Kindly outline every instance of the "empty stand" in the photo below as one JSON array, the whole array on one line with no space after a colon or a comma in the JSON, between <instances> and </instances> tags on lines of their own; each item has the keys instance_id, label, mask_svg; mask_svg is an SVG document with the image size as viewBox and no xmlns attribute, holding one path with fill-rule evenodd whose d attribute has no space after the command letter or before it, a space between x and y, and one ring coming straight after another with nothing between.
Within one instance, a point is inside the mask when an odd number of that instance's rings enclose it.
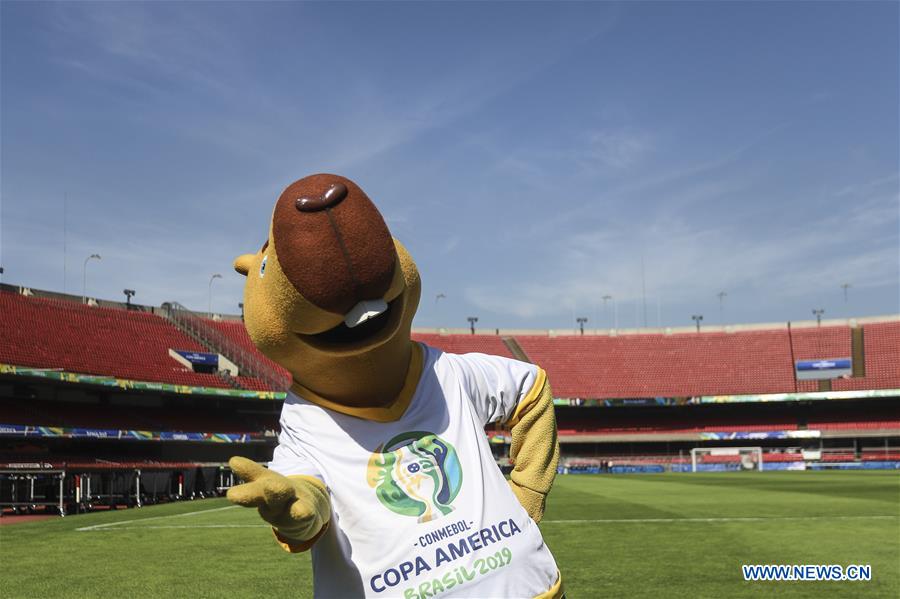
<instances>
[{"instance_id":1,"label":"empty stand","mask_svg":"<svg viewBox=\"0 0 900 599\"><path fill-rule=\"evenodd\" d=\"M731 333L704 333L700 334L603 336L520 336L516 338L527 354L547 371L556 396L586 398L665 397L780 393L817 390L816 381L801 381L795 385L791 355L792 340L795 360L845 357L850 355L850 327L820 327L794 330L790 336L786 330L768 330ZM900 321L865 324L866 377L837 379L832 382L833 390L884 389L900 389Z\"/></svg>"},{"instance_id":2,"label":"empty stand","mask_svg":"<svg viewBox=\"0 0 900 599\"><path fill-rule=\"evenodd\" d=\"M530 357L547 371L555 395L563 397L602 398L714 395L720 394L773 393L793 390L793 375L787 331L762 331L737 334L714 333L666 335L633 335L616 337L594 336L589 337L573 336L564 337L518 336L517 340Z\"/></svg>"},{"instance_id":3,"label":"empty stand","mask_svg":"<svg viewBox=\"0 0 900 599\"><path fill-rule=\"evenodd\" d=\"M291 376L288 371L258 351L250 338L242 321L228 320L222 320L218 321L207 318L206 323L218 330L233 342L240 346L245 351L253 353L270 368L286 380L285 387L288 386Z\"/></svg>"},{"instance_id":4,"label":"empty stand","mask_svg":"<svg viewBox=\"0 0 900 599\"><path fill-rule=\"evenodd\" d=\"M515 340L527 356L546 370L556 397L592 399L759 394L817 390L816 381L794 381L793 360L845 357L851 354L849 326L827 326L753 331L604 336L596 335L577 336L517 335ZM27 297L0 291L0 363L196 386L229 387L217 376L190 372L166 355L169 348L202 351L207 350L159 316L150 313L91 307L67 301ZM833 380L833 390L900 389L900 321L887 321L865 324L866 377ZM500 335L413 333L413 339L451 353L479 352L514 357ZM258 352L250 340L241 321L203 321L243 350L253 355L288 383L288 372ZM254 377L239 376L235 381L244 388L265 390L270 387Z\"/></svg>"},{"instance_id":5,"label":"empty stand","mask_svg":"<svg viewBox=\"0 0 900 599\"><path fill-rule=\"evenodd\" d=\"M162 307L169 322L183 333L209 348L210 351L224 355L237 366L246 378L242 379L228 379L237 386L249 386L254 389L284 391L289 383L282 375L283 371L272 369L255 349L249 350L233 340L212 324L211 320L196 314L177 302L165 302Z\"/></svg>"},{"instance_id":6,"label":"empty stand","mask_svg":"<svg viewBox=\"0 0 900 599\"><path fill-rule=\"evenodd\" d=\"M229 387L215 375L196 373L186 369L167 355L170 348L202 352L207 350L172 327L165 319L150 313L88 306L72 302L23 296L0 291L0 362L13 365L55 369L78 373L113 376L126 379L164 382L183 385L215 387Z\"/></svg>"},{"instance_id":7,"label":"empty stand","mask_svg":"<svg viewBox=\"0 0 900 599\"><path fill-rule=\"evenodd\" d=\"M467 353L482 353L514 358L500 336L488 335L444 335L429 333L419 333L413 332L413 339L448 353L462 354Z\"/></svg>"},{"instance_id":8,"label":"empty stand","mask_svg":"<svg viewBox=\"0 0 900 599\"><path fill-rule=\"evenodd\" d=\"M866 360L866 377L839 379L832 381L833 390L890 389L900 388L900 321L865 324L864 328L865 336L864 344ZM826 355L812 357L825 357L829 358L842 356ZM841 344L841 348L849 348L849 341L846 346Z\"/></svg>"}]
</instances>

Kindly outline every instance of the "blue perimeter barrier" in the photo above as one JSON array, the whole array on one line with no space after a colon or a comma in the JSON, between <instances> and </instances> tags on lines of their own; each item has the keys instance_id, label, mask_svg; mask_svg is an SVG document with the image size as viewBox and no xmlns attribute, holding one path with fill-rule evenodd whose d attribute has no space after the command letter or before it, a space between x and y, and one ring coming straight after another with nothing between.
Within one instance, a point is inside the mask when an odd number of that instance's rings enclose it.
<instances>
[{"instance_id":1,"label":"blue perimeter barrier","mask_svg":"<svg viewBox=\"0 0 900 599\"><path fill-rule=\"evenodd\" d=\"M826 463L809 463L799 462L764 462L763 471L833 470L900 470L900 461L878 461L856 462ZM619 474L642 473L661 473L667 471L663 465L622 465L613 467L607 471L602 469L598 466L588 466L569 468L567 473L562 467L558 468L558 474ZM737 463L725 463L723 464L698 464L698 472L735 472L741 470L741 465ZM691 464L671 464L670 472L687 473L692 472Z\"/></svg>"},{"instance_id":2,"label":"blue perimeter barrier","mask_svg":"<svg viewBox=\"0 0 900 599\"><path fill-rule=\"evenodd\" d=\"M829 463L816 463L808 465L808 469L815 470L872 470L895 469L900 469L900 461L869 461L867 462L851 462Z\"/></svg>"}]
</instances>

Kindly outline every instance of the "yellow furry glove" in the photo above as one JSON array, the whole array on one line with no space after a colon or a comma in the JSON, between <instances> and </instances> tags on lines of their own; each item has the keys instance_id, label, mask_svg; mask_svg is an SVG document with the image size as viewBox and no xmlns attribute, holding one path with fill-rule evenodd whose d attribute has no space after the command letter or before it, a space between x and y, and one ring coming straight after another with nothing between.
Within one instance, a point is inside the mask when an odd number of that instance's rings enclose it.
<instances>
[{"instance_id":1,"label":"yellow furry glove","mask_svg":"<svg viewBox=\"0 0 900 599\"><path fill-rule=\"evenodd\" d=\"M559 449L556 424L551 391L542 370L536 384L542 384L539 392L535 395L529 394L517 410L511 422L511 443L510 456L513 466L509 482L514 494L535 522L540 522L544 511L546 495L549 493L556 475L559 456Z\"/></svg>"},{"instance_id":2,"label":"yellow furry glove","mask_svg":"<svg viewBox=\"0 0 900 599\"><path fill-rule=\"evenodd\" d=\"M245 483L230 488L227 493L228 500L237 505L257 508L261 517L273 527L276 537L284 549L293 552L305 551L326 530L330 517L330 502L325 485L316 478L308 476L284 476L243 457L232 457L228 464Z\"/></svg>"}]
</instances>

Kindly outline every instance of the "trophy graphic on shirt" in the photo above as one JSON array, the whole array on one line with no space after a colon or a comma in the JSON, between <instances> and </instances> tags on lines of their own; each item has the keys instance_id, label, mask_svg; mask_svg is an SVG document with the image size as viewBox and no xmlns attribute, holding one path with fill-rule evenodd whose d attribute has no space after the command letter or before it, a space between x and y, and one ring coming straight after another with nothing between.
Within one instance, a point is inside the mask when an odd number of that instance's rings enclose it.
<instances>
[{"instance_id":1,"label":"trophy graphic on shirt","mask_svg":"<svg viewBox=\"0 0 900 599\"><path fill-rule=\"evenodd\" d=\"M403 515L417 517L420 523L435 520L453 511L452 503L461 488L462 472L456 450L443 439L430 432L415 431L402 434L379 446L369 459L367 470L367 483L374 489L380 502L393 512Z\"/></svg>"}]
</instances>

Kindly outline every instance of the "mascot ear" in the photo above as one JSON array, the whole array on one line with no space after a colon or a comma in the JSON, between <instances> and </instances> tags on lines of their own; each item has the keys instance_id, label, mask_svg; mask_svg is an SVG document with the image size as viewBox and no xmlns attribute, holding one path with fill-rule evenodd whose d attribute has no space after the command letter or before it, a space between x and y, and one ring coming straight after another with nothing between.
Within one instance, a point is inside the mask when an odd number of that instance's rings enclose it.
<instances>
[{"instance_id":1,"label":"mascot ear","mask_svg":"<svg viewBox=\"0 0 900 599\"><path fill-rule=\"evenodd\" d=\"M238 257L234 260L233 265L234 269L240 274L247 276L248 273L252 265L252 262L256 255L250 254L245 254Z\"/></svg>"}]
</instances>

